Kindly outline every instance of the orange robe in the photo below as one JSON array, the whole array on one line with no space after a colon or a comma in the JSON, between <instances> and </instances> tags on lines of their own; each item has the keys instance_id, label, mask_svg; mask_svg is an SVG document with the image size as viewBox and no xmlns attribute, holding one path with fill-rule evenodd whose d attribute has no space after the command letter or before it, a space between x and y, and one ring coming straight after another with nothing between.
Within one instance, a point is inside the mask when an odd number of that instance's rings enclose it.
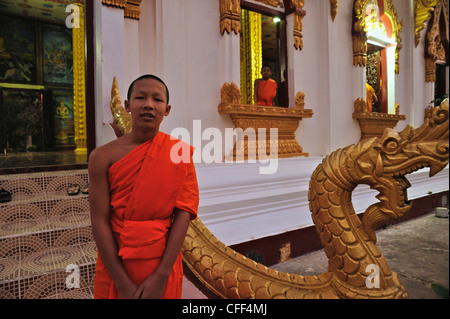
<instances>
[{"instance_id":1,"label":"orange robe","mask_svg":"<svg viewBox=\"0 0 450 319\"><path fill-rule=\"evenodd\" d=\"M367 112L372 112L373 100L373 98L374 90L370 84L366 83L366 92L367 108Z\"/></svg>"},{"instance_id":2,"label":"orange robe","mask_svg":"<svg viewBox=\"0 0 450 319\"><path fill-rule=\"evenodd\" d=\"M181 141L177 140L171 140L169 135L159 132L153 140L144 143L136 148L109 168L109 177L112 215L111 220L111 227L119 249L118 254L123 261L124 266L131 279L138 285L156 270L162 257L172 222L173 211L175 207L191 213L191 220L196 218L199 200L198 187L194 165L192 161L193 148L189 145L190 153L190 163L172 163L170 156L171 147ZM119 298L118 293L99 255L98 256L94 287L94 299L110 299ZM163 298L168 299L181 298L183 274L181 255L181 250L167 282Z\"/></svg>"},{"instance_id":3,"label":"orange robe","mask_svg":"<svg viewBox=\"0 0 450 319\"><path fill-rule=\"evenodd\" d=\"M258 83L257 98L256 104L258 105L269 106L273 106L273 102L272 99L276 96L277 84L273 79L269 79L267 80L263 80Z\"/></svg>"}]
</instances>

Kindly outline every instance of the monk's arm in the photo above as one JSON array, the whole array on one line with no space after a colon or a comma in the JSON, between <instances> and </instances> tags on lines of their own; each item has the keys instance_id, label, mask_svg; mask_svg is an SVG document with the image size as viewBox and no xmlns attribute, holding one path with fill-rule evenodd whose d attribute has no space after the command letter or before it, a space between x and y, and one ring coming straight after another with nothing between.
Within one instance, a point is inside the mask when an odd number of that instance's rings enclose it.
<instances>
[{"instance_id":1,"label":"monk's arm","mask_svg":"<svg viewBox=\"0 0 450 319\"><path fill-rule=\"evenodd\" d=\"M190 213L186 211L175 208L174 211L174 219L169 234L165 250L160 263L156 271L143 282L136 293L136 296L144 299L149 298L162 298L167 280L172 270L185 238L190 222Z\"/></svg>"},{"instance_id":2,"label":"monk's arm","mask_svg":"<svg viewBox=\"0 0 450 319\"><path fill-rule=\"evenodd\" d=\"M93 234L96 245L103 263L107 269L121 298L132 298L137 288L137 286L129 277L118 254L118 249L112 231L110 221L111 216L110 207L110 200L109 183L107 177L107 172L109 165L106 155L99 152L95 149L90 156L88 168L89 174L89 196L91 216L91 221Z\"/></svg>"}]
</instances>

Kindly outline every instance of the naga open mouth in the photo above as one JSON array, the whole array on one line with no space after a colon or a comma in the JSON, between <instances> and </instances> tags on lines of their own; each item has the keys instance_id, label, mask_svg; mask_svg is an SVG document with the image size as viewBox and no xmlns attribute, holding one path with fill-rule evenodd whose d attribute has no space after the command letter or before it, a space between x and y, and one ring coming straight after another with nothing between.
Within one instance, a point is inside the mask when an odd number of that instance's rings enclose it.
<instances>
[{"instance_id":1,"label":"naga open mouth","mask_svg":"<svg viewBox=\"0 0 450 319\"><path fill-rule=\"evenodd\" d=\"M407 194L407 190L411 185L405 176L395 176L393 177L394 181L394 185L397 192L398 199L397 203L398 207L401 207L410 206L411 202L408 198Z\"/></svg>"}]
</instances>

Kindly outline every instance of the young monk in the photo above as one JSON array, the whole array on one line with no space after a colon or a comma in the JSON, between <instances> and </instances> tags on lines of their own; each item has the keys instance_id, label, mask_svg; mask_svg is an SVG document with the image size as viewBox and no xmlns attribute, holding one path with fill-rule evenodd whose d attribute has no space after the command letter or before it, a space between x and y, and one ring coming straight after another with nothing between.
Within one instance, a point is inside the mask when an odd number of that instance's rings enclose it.
<instances>
[{"instance_id":1,"label":"young monk","mask_svg":"<svg viewBox=\"0 0 450 319\"><path fill-rule=\"evenodd\" d=\"M186 144L190 150L189 161L174 163L170 156L172 146L182 141L173 139L159 130L162 119L170 114L169 95L167 87L162 80L152 75L145 75L135 80L130 86L125 104L125 110L131 113L132 121L132 132L92 151L89 159L90 205L93 235L98 249L98 256L94 287L94 298L181 298L182 281L183 277L181 254L181 249L190 221L196 218L199 198L197 180L192 158L193 147Z\"/></svg>"},{"instance_id":2,"label":"young monk","mask_svg":"<svg viewBox=\"0 0 450 319\"><path fill-rule=\"evenodd\" d=\"M255 80L254 87L254 100L257 105L269 106L273 106L273 99L275 98L277 90L277 84L274 80L270 78L272 73L270 66L264 65L261 70L262 78Z\"/></svg>"}]
</instances>

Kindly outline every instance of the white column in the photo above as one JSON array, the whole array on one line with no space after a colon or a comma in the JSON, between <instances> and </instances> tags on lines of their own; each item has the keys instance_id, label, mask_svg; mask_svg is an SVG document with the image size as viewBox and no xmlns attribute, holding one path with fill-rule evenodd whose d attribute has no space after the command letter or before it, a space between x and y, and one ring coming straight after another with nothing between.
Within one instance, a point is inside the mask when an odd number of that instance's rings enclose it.
<instances>
[{"instance_id":1,"label":"white column","mask_svg":"<svg viewBox=\"0 0 450 319\"><path fill-rule=\"evenodd\" d=\"M138 20L128 18L124 20L125 34L124 40L125 42L125 69L126 75L125 77L127 90L130 83L138 77L143 74L139 67L139 49L138 51L140 41L139 40L139 29ZM126 96L126 92L122 92L123 100Z\"/></svg>"},{"instance_id":2,"label":"white column","mask_svg":"<svg viewBox=\"0 0 450 319\"><path fill-rule=\"evenodd\" d=\"M95 41L96 45L95 51L96 67L95 73L96 101L96 145L99 146L105 144L115 137L111 132L110 127L103 124L112 123L113 119L110 108L111 91L114 75L117 79L122 101L126 95L125 59L124 22L124 13L123 9L109 7L102 5L100 1L95 1L94 4Z\"/></svg>"},{"instance_id":3,"label":"white column","mask_svg":"<svg viewBox=\"0 0 450 319\"><path fill-rule=\"evenodd\" d=\"M222 54L223 52L222 59L221 78L224 79L224 83L230 83L234 82L240 88L240 34L235 34L233 30L230 34L224 33L221 39L222 49L223 47Z\"/></svg>"}]
</instances>

